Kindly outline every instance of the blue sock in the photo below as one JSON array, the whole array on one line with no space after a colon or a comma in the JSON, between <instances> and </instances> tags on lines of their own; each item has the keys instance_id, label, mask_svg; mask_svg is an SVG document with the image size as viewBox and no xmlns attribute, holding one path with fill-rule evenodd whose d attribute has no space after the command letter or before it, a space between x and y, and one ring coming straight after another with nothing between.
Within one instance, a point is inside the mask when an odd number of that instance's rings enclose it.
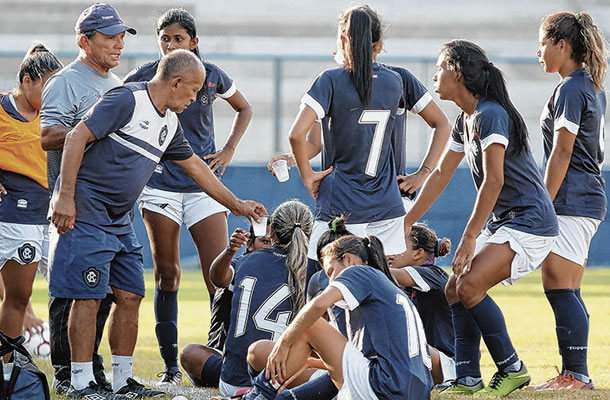
<instances>
[{"instance_id":1,"label":"blue sock","mask_svg":"<svg viewBox=\"0 0 610 400\"><path fill-rule=\"evenodd\" d=\"M481 331L483 339L499 371L503 371L519 361L518 356L510 340L503 315L500 309L490 296L486 295L484 299L476 305L468 310L472 316Z\"/></svg>"},{"instance_id":2,"label":"blue sock","mask_svg":"<svg viewBox=\"0 0 610 400\"><path fill-rule=\"evenodd\" d=\"M177 292L165 291L159 289L155 289L154 306L156 325L155 329L161 356L165 362L166 370L178 369L177 319L178 313Z\"/></svg>"},{"instance_id":3,"label":"blue sock","mask_svg":"<svg viewBox=\"0 0 610 400\"><path fill-rule=\"evenodd\" d=\"M303 384L291 389L286 389L279 393L275 399L286 400L305 400L328 399L332 399L338 394L338 390L331 379L329 373L324 374Z\"/></svg>"},{"instance_id":4,"label":"blue sock","mask_svg":"<svg viewBox=\"0 0 610 400\"><path fill-rule=\"evenodd\" d=\"M480 364L480 348L481 332L470 314L460 302L450 305L455 338L455 348L456 376L458 379L467 377L478 378L477 381L481 379ZM470 384L465 382L459 383Z\"/></svg>"},{"instance_id":5,"label":"blue sock","mask_svg":"<svg viewBox=\"0 0 610 400\"><path fill-rule=\"evenodd\" d=\"M588 377L587 360L587 351L589 324L586 308L584 308L576 294L574 289L557 289L553 290L546 290L545 294L553 310L555 316L557 337L564 370L576 373Z\"/></svg>"}]
</instances>

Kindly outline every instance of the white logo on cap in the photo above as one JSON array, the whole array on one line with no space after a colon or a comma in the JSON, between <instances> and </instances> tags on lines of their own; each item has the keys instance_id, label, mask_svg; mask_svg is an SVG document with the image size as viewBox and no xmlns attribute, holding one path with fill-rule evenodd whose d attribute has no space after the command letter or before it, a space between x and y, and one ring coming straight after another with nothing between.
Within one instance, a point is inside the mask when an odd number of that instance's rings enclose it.
<instances>
[{"instance_id":1,"label":"white logo on cap","mask_svg":"<svg viewBox=\"0 0 610 400\"><path fill-rule=\"evenodd\" d=\"M112 16L102 16L102 19L109 20L109 19L113 19L115 17L111 15Z\"/></svg>"}]
</instances>

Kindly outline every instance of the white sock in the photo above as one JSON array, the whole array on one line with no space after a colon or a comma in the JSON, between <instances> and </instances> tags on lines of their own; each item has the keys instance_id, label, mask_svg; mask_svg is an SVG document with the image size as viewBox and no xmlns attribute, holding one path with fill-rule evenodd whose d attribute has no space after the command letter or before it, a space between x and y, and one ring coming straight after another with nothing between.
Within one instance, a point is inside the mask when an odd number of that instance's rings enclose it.
<instances>
[{"instance_id":1,"label":"white sock","mask_svg":"<svg viewBox=\"0 0 610 400\"><path fill-rule=\"evenodd\" d=\"M10 363L3 364L3 369L4 381L7 382L10 380L12 374L13 366L14 365L11 361Z\"/></svg>"},{"instance_id":2,"label":"white sock","mask_svg":"<svg viewBox=\"0 0 610 400\"><path fill-rule=\"evenodd\" d=\"M115 393L120 389L126 385L128 378L132 377L132 364L133 356L124 356L112 355L113 386L113 390Z\"/></svg>"},{"instance_id":3,"label":"white sock","mask_svg":"<svg viewBox=\"0 0 610 400\"><path fill-rule=\"evenodd\" d=\"M79 390L83 389L88 386L90 382L95 380L93 372L92 361L87 362L71 362L71 384L75 390Z\"/></svg>"}]
</instances>

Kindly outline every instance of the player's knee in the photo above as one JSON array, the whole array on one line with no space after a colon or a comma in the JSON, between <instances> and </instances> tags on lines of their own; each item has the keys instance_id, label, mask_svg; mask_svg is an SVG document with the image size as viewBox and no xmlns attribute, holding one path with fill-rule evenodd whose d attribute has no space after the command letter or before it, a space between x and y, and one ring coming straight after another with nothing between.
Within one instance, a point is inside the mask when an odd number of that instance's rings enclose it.
<instances>
[{"instance_id":1,"label":"player's knee","mask_svg":"<svg viewBox=\"0 0 610 400\"><path fill-rule=\"evenodd\" d=\"M121 290L118 294L115 290L115 302L117 306L123 309L128 309L137 311L139 308L143 297L137 294L136 294Z\"/></svg>"},{"instance_id":2,"label":"player's knee","mask_svg":"<svg viewBox=\"0 0 610 400\"><path fill-rule=\"evenodd\" d=\"M175 263L158 263L155 273L156 288L166 291L174 291L178 290L179 285L180 273L180 268L179 264Z\"/></svg>"},{"instance_id":3,"label":"player's knee","mask_svg":"<svg viewBox=\"0 0 610 400\"><path fill-rule=\"evenodd\" d=\"M7 294L4 300L6 304L6 306L21 312L25 312L31 295L31 290L25 293L19 292L15 293Z\"/></svg>"},{"instance_id":4,"label":"player's knee","mask_svg":"<svg viewBox=\"0 0 610 400\"><path fill-rule=\"evenodd\" d=\"M461 302L465 305L469 304L473 298L477 296L479 291L477 287L476 283L469 279L460 278L457 282L456 289L457 296L460 302Z\"/></svg>"},{"instance_id":5,"label":"player's knee","mask_svg":"<svg viewBox=\"0 0 610 400\"><path fill-rule=\"evenodd\" d=\"M194 344L189 344L183 348L180 354L180 363L186 372L190 374L196 369L196 366L201 364L201 355L199 350L201 346Z\"/></svg>"},{"instance_id":6,"label":"player's knee","mask_svg":"<svg viewBox=\"0 0 610 400\"><path fill-rule=\"evenodd\" d=\"M247 361L250 366L255 370L260 371L266 367L266 361L270 353L273 348L273 342L268 340L260 340L250 345L248 349Z\"/></svg>"},{"instance_id":7,"label":"player's knee","mask_svg":"<svg viewBox=\"0 0 610 400\"><path fill-rule=\"evenodd\" d=\"M449 304L454 304L458 302L459 302L459 298L457 294L456 285L456 280L450 278L447 283L444 290L445 296Z\"/></svg>"}]
</instances>

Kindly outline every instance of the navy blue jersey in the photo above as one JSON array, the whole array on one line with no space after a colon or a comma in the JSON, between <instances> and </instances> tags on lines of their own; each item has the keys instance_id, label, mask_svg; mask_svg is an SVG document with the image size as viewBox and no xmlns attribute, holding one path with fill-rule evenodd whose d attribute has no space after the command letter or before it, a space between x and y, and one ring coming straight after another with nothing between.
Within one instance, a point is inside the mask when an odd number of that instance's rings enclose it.
<instances>
[{"instance_id":1,"label":"navy blue jersey","mask_svg":"<svg viewBox=\"0 0 610 400\"><path fill-rule=\"evenodd\" d=\"M350 223L374 222L399 217L405 214L396 179L396 172L393 155L391 138L398 107L402 98L403 86L402 80L398 74L378 64L374 64L372 94L370 104L365 107L362 103L348 72L343 67L324 71L316 80L301 101L313 109L322 122L323 134L322 156L324 167L334 166L334 170L321 183L316 206L316 219L328 221L331 215L350 214Z\"/></svg>"},{"instance_id":2,"label":"navy blue jersey","mask_svg":"<svg viewBox=\"0 0 610 400\"><path fill-rule=\"evenodd\" d=\"M118 234L125 234L132 231L129 213L157 165L163 159L183 160L189 158L193 153L181 130L176 114L168 109L163 115L156 109L149 96L146 83L131 83L109 90L88 112L82 120L97 139L87 146L78 174L75 193L76 211L76 221L91 224L109 233ZM56 192L60 185L55 185Z\"/></svg>"},{"instance_id":3,"label":"navy blue jersey","mask_svg":"<svg viewBox=\"0 0 610 400\"><path fill-rule=\"evenodd\" d=\"M226 73L214 64L204 62L206 73L206 80L195 101L186 108L188 109L177 115L185 135L195 154L202 158L216 152L214 129L213 109L212 104L217 97L230 98L236 91L236 86ZM201 190L185 172L177 164L168 160L160 164L151 178L147 185L153 188L175 192L201 192ZM155 74L159 63L158 59L141 66L127 75L125 82L150 81Z\"/></svg>"},{"instance_id":4,"label":"navy blue jersey","mask_svg":"<svg viewBox=\"0 0 610 400\"><path fill-rule=\"evenodd\" d=\"M309 302L324 290L329 285L329 279L325 271L320 270L311 277L307 286L307 302ZM340 331L343 335L347 337L347 333L345 319L345 311L343 308L336 306L331 306L327 312L331 324Z\"/></svg>"},{"instance_id":5,"label":"navy blue jersey","mask_svg":"<svg viewBox=\"0 0 610 400\"><path fill-rule=\"evenodd\" d=\"M241 258L235 272L230 324L225 346L224 359L220 378L225 382L235 386L251 386L246 359L248 348L252 343L263 339L276 341L285 330L289 324L292 312L291 292L288 286L288 271L285 264L287 255L284 250L276 248L268 248L253 252Z\"/></svg>"},{"instance_id":6,"label":"navy blue jersey","mask_svg":"<svg viewBox=\"0 0 610 400\"><path fill-rule=\"evenodd\" d=\"M458 116L453 129L450 149L457 152L464 152L477 190L484 180L483 161L483 152L490 144L499 143L505 147L504 168L504 184L492 212L491 218L487 224L487 228L492 234L501 226L540 236L556 236L558 232L557 218L540 172L530 151L524 150L518 155L511 154L516 143L511 141L512 123L506 111L494 100L481 97L469 122L463 112Z\"/></svg>"},{"instance_id":7,"label":"navy blue jersey","mask_svg":"<svg viewBox=\"0 0 610 400\"><path fill-rule=\"evenodd\" d=\"M369 380L372 388L379 399L428 399L433 383L429 369L431 364L427 349L425 334L417 311L404 292L392 283L383 273L368 266L353 266L342 271L330 285L340 290L344 300L336 304L346 308L346 317L348 338L370 361Z\"/></svg>"},{"instance_id":8,"label":"navy blue jersey","mask_svg":"<svg viewBox=\"0 0 610 400\"><path fill-rule=\"evenodd\" d=\"M407 69L403 67L381 64L399 74L403 82L403 93L397 113L392 136L392 143L397 174L404 175L407 173L406 167L407 163L406 156L406 133L408 120L406 110L416 114L420 112L432 101L432 97L425 86Z\"/></svg>"},{"instance_id":9,"label":"navy blue jersey","mask_svg":"<svg viewBox=\"0 0 610 400\"><path fill-rule=\"evenodd\" d=\"M568 170L553 202L557 215L588 217L604 221L606 215L607 203L605 192L605 183L602 173L604 158L604 133L606 102L605 92L598 92L589 73L584 69L578 69L568 76L557 86L542 113L541 122L544 143L544 163L545 169L553 146L554 131L564 128L576 136Z\"/></svg>"},{"instance_id":10,"label":"navy blue jersey","mask_svg":"<svg viewBox=\"0 0 610 400\"><path fill-rule=\"evenodd\" d=\"M454 332L450 309L444 292L449 276L443 269L433 265L423 265L421 266L411 266L403 268L412 278L417 285L414 287L408 287L404 290L409 296L416 307L422 320L428 344L434 347L450 357L454 357L455 353L454 346Z\"/></svg>"}]
</instances>

